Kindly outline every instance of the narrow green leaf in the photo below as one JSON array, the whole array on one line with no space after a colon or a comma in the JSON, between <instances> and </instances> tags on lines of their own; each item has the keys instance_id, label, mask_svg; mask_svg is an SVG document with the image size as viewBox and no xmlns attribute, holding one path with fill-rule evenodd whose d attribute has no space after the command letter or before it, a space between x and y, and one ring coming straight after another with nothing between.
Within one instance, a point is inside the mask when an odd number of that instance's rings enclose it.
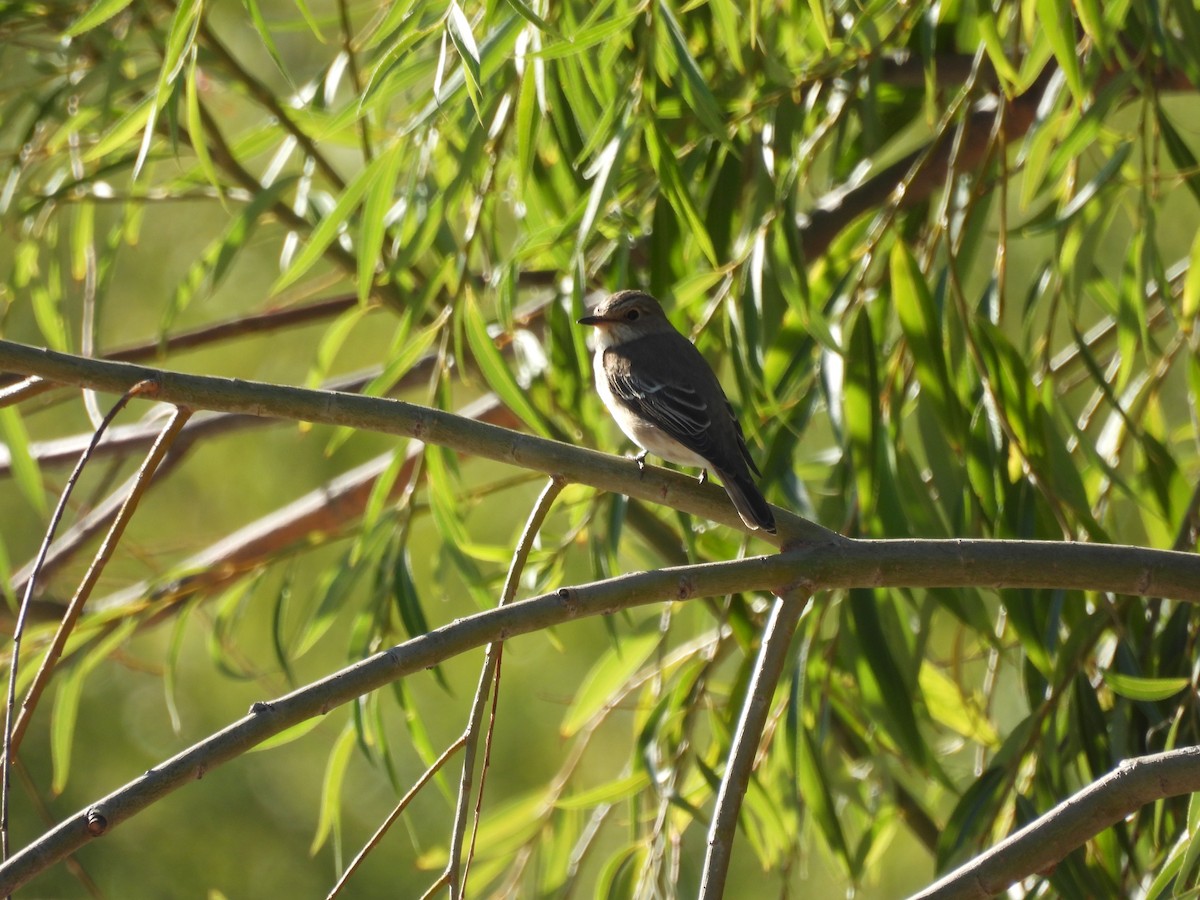
<instances>
[{"instance_id":1,"label":"narrow green leaf","mask_svg":"<svg viewBox=\"0 0 1200 900\"><path fill-rule=\"evenodd\" d=\"M1001 765L992 765L962 794L940 833L936 856L936 871L945 871L954 863L959 861L970 848L989 843L993 826L1002 819L1001 812L1009 776Z\"/></svg>"},{"instance_id":2,"label":"narrow green leaf","mask_svg":"<svg viewBox=\"0 0 1200 900\"><path fill-rule=\"evenodd\" d=\"M947 438L953 446L961 446L966 440L963 430L965 418L949 375L940 316L920 267L902 240L893 244L890 261L892 295L900 323L910 346L913 361L920 386L948 433Z\"/></svg>"},{"instance_id":3,"label":"narrow green leaf","mask_svg":"<svg viewBox=\"0 0 1200 900\"><path fill-rule=\"evenodd\" d=\"M446 305L432 322L413 337L408 330L408 320L407 315L398 330L398 340L393 340L390 357L382 372L365 385L361 392L365 396L386 396L396 384L430 349L441 333L453 311L452 306ZM357 430L349 426L339 426L334 430L325 449L325 456L332 456ZM446 262L452 264L454 259L448 258Z\"/></svg>"},{"instance_id":4,"label":"narrow green leaf","mask_svg":"<svg viewBox=\"0 0 1200 900\"><path fill-rule=\"evenodd\" d=\"M1176 880L1182 866L1184 854L1191 843L1194 836L1184 832L1180 837L1166 860L1158 870L1150 884L1140 896L1147 900L1160 900L1168 896L1168 892ZM1171 891L1170 896L1179 896ZM1156 827L1154 832L1158 833L1160 829Z\"/></svg>"},{"instance_id":5,"label":"narrow green leaf","mask_svg":"<svg viewBox=\"0 0 1200 900\"><path fill-rule=\"evenodd\" d=\"M356 745L354 728L348 723L338 737L328 757L323 780L318 825L309 849L310 855L314 855L324 844L331 832L340 826L341 812L341 794L351 753Z\"/></svg>"},{"instance_id":6,"label":"narrow green leaf","mask_svg":"<svg viewBox=\"0 0 1200 900\"><path fill-rule=\"evenodd\" d=\"M613 804L627 799L649 786L650 781L648 772L642 767L635 772L623 778L618 778L589 789L578 791L566 796L562 796L554 803L558 809L588 810L603 804Z\"/></svg>"},{"instance_id":7,"label":"narrow green leaf","mask_svg":"<svg viewBox=\"0 0 1200 900\"><path fill-rule=\"evenodd\" d=\"M956 682L926 659L920 667L919 684L930 714L934 720L980 746L992 748L998 747L1000 742L999 736L977 698L964 696L965 686Z\"/></svg>"},{"instance_id":8,"label":"narrow green leaf","mask_svg":"<svg viewBox=\"0 0 1200 900\"><path fill-rule=\"evenodd\" d=\"M833 45L833 38L824 7L823 0L809 0L809 7L818 30L827 49L832 49Z\"/></svg>"},{"instance_id":9,"label":"narrow green leaf","mask_svg":"<svg viewBox=\"0 0 1200 900\"><path fill-rule=\"evenodd\" d=\"M175 9L165 40L163 58L156 85L151 95L153 104L149 107L141 144L133 166L133 177L136 178L145 162L154 137L157 114L170 99L173 86L187 58L192 52L203 11L203 0L181 0Z\"/></svg>"},{"instance_id":10,"label":"narrow green leaf","mask_svg":"<svg viewBox=\"0 0 1200 900\"><path fill-rule=\"evenodd\" d=\"M742 6L732 0L712 0L707 4L713 15L715 29L721 38L721 50L729 55L729 59L735 70L745 72L745 66L742 51L742 41L738 33L738 21L743 15ZM753 42L747 46L755 46Z\"/></svg>"},{"instance_id":11,"label":"narrow green leaf","mask_svg":"<svg viewBox=\"0 0 1200 900\"><path fill-rule=\"evenodd\" d=\"M366 303L374 286L386 230L385 217L394 202L395 188L402 155L403 144L397 140L381 154L386 160L381 166L378 176L368 190L364 204L357 244L357 262L358 296L360 304Z\"/></svg>"},{"instance_id":12,"label":"narrow green leaf","mask_svg":"<svg viewBox=\"0 0 1200 900\"><path fill-rule=\"evenodd\" d=\"M1190 249L1188 269L1184 283L1180 316L1181 326L1185 333L1190 333L1195 329L1197 315L1200 314L1200 232L1197 232Z\"/></svg>"},{"instance_id":13,"label":"narrow green leaf","mask_svg":"<svg viewBox=\"0 0 1200 900\"><path fill-rule=\"evenodd\" d=\"M539 50L535 56L544 60L550 60L576 56L618 34L627 33L635 20L644 17L644 10L641 4L634 4L628 12L610 16L599 16L596 22L587 21L577 30L560 41L553 42Z\"/></svg>"},{"instance_id":14,"label":"narrow green leaf","mask_svg":"<svg viewBox=\"0 0 1200 900\"><path fill-rule=\"evenodd\" d=\"M1069 87L1078 104L1082 105L1087 100L1088 92L1085 87L1078 53L1076 49L1076 37L1074 27L1075 17L1070 0L1036 0L1037 20L1039 28L1045 35L1056 59L1063 70Z\"/></svg>"},{"instance_id":15,"label":"narrow green leaf","mask_svg":"<svg viewBox=\"0 0 1200 900\"><path fill-rule=\"evenodd\" d=\"M869 317L861 308L854 318L844 355L845 363L840 422L848 448L854 478L864 516L873 516L876 478L875 469L882 424L878 405L879 389L876 349Z\"/></svg>"},{"instance_id":16,"label":"narrow green leaf","mask_svg":"<svg viewBox=\"0 0 1200 900\"><path fill-rule=\"evenodd\" d=\"M80 201L73 212L71 234L71 278L77 282L83 281L87 276L88 263L89 256L94 257L96 252L95 241L95 204L85 201Z\"/></svg>"},{"instance_id":17,"label":"narrow green leaf","mask_svg":"<svg viewBox=\"0 0 1200 900\"><path fill-rule=\"evenodd\" d=\"M1188 145L1176 129L1161 105L1156 104L1156 121L1166 149L1178 173L1184 184L1197 200L1200 200L1200 164Z\"/></svg>"},{"instance_id":18,"label":"narrow green leaf","mask_svg":"<svg viewBox=\"0 0 1200 900\"><path fill-rule=\"evenodd\" d=\"M364 306L355 306L344 311L326 328L318 344L316 357L306 378L306 387L317 388L327 379L338 354L354 328L370 311Z\"/></svg>"},{"instance_id":19,"label":"narrow green leaf","mask_svg":"<svg viewBox=\"0 0 1200 900\"><path fill-rule=\"evenodd\" d=\"M269 293L276 294L294 283L311 269L347 225L349 219L359 205L367 191L373 187L384 169L395 164L388 153L375 158L370 164L362 169L346 186L332 210L321 220L313 231L307 244L271 287Z\"/></svg>"},{"instance_id":20,"label":"narrow green leaf","mask_svg":"<svg viewBox=\"0 0 1200 900\"><path fill-rule=\"evenodd\" d=\"M683 77L680 86L683 98L696 114L709 135L724 144L729 144L724 112L709 88L706 80L689 48L681 27L666 0L659 0L657 21L661 21L665 26L678 69Z\"/></svg>"},{"instance_id":21,"label":"narrow green leaf","mask_svg":"<svg viewBox=\"0 0 1200 900\"><path fill-rule=\"evenodd\" d=\"M649 657L662 640L662 635L656 627L647 627L638 633L621 635L614 644L607 649L594 664L583 682L584 687L575 695L560 727L560 733L565 737L573 736L604 708Z\"/></svg>"},{"instance_id":22,"label":"narrow green leaf","mask_svg":"<svg viewBox=\"0 0 1200 900\"><path fill-rule=\"evenodd\" d=\"M77 36L102 24L129 6L132 0L98 0L93 4L63 32L63 37L69 38Z\"/></svg>"},{"instance_id":23,"label":"narrow green leaf","mask_svg":"<svg viewBox=\"0 0 1200 900\"><path fill-rule=\"evenodd\" d=\"M1200 794L1194 793L1190 796L1187 814L1187 834L1180 840L1186 840L1186 848L1180 860L1178 882L1173 893L1174 897L1195 896L1197 863L1200 863Z\"/></svg>"},{"instance_id":24,"label":"narrow green leaf","mask_svg":"<svg viewBox=\"0 0 1200 900\"><path fill-rule=\"evenodd\" d=\"M135 133L145 127L147 120L154 109L155 97L148 95L129 110L90 148L83 155L83 162L95 162L102 159L110 153L126 151L129 138Z\"/></svg>"},{"instance_id":25,"label":"narrow green leaf","mask_svg":"<svg viewBox=\"0 0 1200 900\"><path fill-rule=\"evenodd\" d=\"M647 118L643 132L651 164L659 180L659 187L675 212L687 226L689 235L694 239L712 266L718 267L720 263L705 224L685 183L669 142L661 131L657 118Z\"/></svg>"},{"instance_id":26,"label":"narrow green leaf","mask_svg":"<svg viewBox=\"0 0 1200 900\"><path fill-rule=\"evenodd\" d=\"M849 592L849 606L851 626L862 648L856 659L860 687L864 696L880 716L881 722L908 758L916 763L931 776L936 768L933 756L920 732L917 722L917 708L925 709L916 683L904 673L914 667L911 659L898 659L899 647L886 639L881 623L875 592L868 589L856 589Z\"/></svg>"},{"instance_id":27,"label":"narrow green leaf","mask_svg":"<svg viewBox=\"0 0 1200 900\"><path fill-rule=\"evenodd\" d=\"M1065 224L1082 211L1088 208L1091 201L1116 175L1133 149L1133 141L1126 141L1121 143L1102 167L1071 199L1059 212L1055 220L1047 225L1045 229L1030 229L1034 233L1041 230L1047 230L1051 227L1058 228Z\"/></svg>"},{"instance_id":28,"label":"narrow green leaf","mask_svg":"<svg viewBox=\"0 0 1200 900\"><path fill-rule=\"evenodd\" d=\"M976 3L977 14L975 22L990 62L1002 81L1011 87L1019 82L1019 74L1008 58L1005 40L1001 36L998 29L997 14L989 3Z\"/></svg>"},{"instance_id":29,"label":"narrow green leaf","mask_svg":"<svg viewBox=\"0 0 1200 900\"><path fill-rule=\"evenodd\" d=\"M522 77L517 106L516 121L518 168L522 190L526 187L537 155L537 142L543 116L539 107L537 79L543 64L539 61L527 58L525 71Z\"/></svg>"},{"instance_id":30,"label":"narrow green leaf","mask_svg":"<svg viewBox=\"0 0 1200 900\"><path fill-rule=\"evenodd\" d=\"M348 596L357 583L364 567L360 565L354 565L347 555L333 568L323 573L317 588L317 593L320 599L316 609L305 624L304 631L295 644L294 657L300 657L314 646L332 625L339 613L345 609Z\"/></svg>"},{"instance_id":31,"label":"narrow green leaf","mask_svg":"<svg viewBox=\"0 0 1200 900\"><path fill-rule=\"evenodd\" d=\"M164 335L170 331L179 315L199 296L211 295L223 281L241 252L247 247L257 228L283 194L295 184L295 176L286 176L261 192L235 214L226 228L204 251L188 271L164 309L160 329Z\"/></svg>"},{"instance_id":32,"label":"narrow green leaf","mask_svg":"<svg viewBox=\"0 0 1200 900\"><path fill-rule=\"evenodd\" d=\"M463 62L463 70L466 74L466 88L478 115L479 109L479 94L482 82L479 50L473 35L470 23L457 0L450 0L446 22L447 32L452 43Z\"/></svg>"},{"instance_id":33,"label":"narrow green leaf","mask_svg":"<svg viewBox=\"0 0 1200 900\"><path fill-rule=\"evenodd\" d=\"M182 609L175 615L165 659L163 683L164 699L174 734L178 737L182 731L182 722L178 707L179 665L184 646L191 613L197 604L195 600L183 604Z\"/></svg>"},{"instance_id":34,"label":"narrow green leaf","mask_svg":"<svg viewBox=\"0 0 1200 900\"><path fill-rule=\"evenodd\" d=\"M584 174L592 178L592 186L589 192L588 202L580 222L576 243L579 252L583 253L587 249L589 240L615 182L622 157L626 133L623 126L603 149L594 162Z\"/></svg>"},{"instance_id":35,"label":"narrow green leaf","mask_svg":"<svg viewBox=\"0 0 1200 900\"><path fill-rule=\"evenodd\" d=\"M424 612L416 582L413 576L407 546L397 551L392 572L392 595L402 622L409 637L417 637L429 632L429 624Z\"/></svg>"},{"instance_id":36,"label":"narrow green leaf","mask_svg":"<svg viewBox=\"0 0 1200 900\"><path fill-rule=\"evenodd\" d=\"M185 79L185 93L186 123L192 148L196 155L198 165L205 178L214 188L220 198L224 201L224 187L208 149L206 135L203 125L200 107L198 79L200 77L195 54L189 56L188 70Z\"/></svg>"},{"instance_id":37,"label":"narrow green leaf","mask_svg":"<svg viewBox=\"0 0 1200 900\"><path fill-rule=\"evenodd\" d=\"M293 0L297 8L308 27L310 32L317 42L322 44L326 43L320 23L313 14L306 1L307 0Z\"/></svg>"},{"instance_id":38,"label":"narrow green leaf","mask_svg":"<svg viewBox=\"0 0 1200 900\"><path fill-rule=\"evenodd\" d=\"M1174 696L1187 687L1190 683L1188 678L1154 678L1128 675L1108 670L1101 672L1105 683L1114 693L1132 700L1152 702L1167 699Z\"/></svg>"},{"instance_id":39,"label":"narrow green leaf","mask_svg":"<svg viewBox=\"0 0 1200 900\"><path fill-rule=\"evenodd\" d=\"M50 735L52 775L51 792L56 796L62 793L68 780L80 698L87 672L83 665L76 665L58 676L59 684L55 696L51 714Z\"/></svg>"},{"instance_id":40,"label":"narrow green leaf","mask_svg":"<svg viewBox=\"0 0 1200 900\"><path fill-rule=\"evenodd\" d=\"M562 38L561 33L552 25L540 16L523 0L505 0L509 5L523 18L541 31Z\"/></svg>"},{"instance_id":41,"label":"narrow green leaf","mask_svg":"<svg viewBox=\"0 0 1200 900\"><path fill-rule=\"evenodd\" d=\"M87 651L83 657L69 667L60 667L61 679L51 713L50 737L53 772L51 788L54 795L61 794L67 783L71 763L72 749L76 742L75 726L77 721L79 703L85 683L94 670L127 641L137 624L134 620L128 620L119 624Z\"/></svg>"},{"instance_id":42,"label":"narrow green leaf","mask_svg":"<svg viewBox=\"0 0 1200 900\"><path fill-rule=\"evenodd\" d=\"M18 489L41 518L45 518L47 511L47 503L40 467L30 451L29 436L19 412L15 406L0 407L0 434L7 448L11 470Z\"/></svg>"},{"instance_id":43,"label":"narrow green leaf","mask_svg":"<svg viewBox=\"0 0 1200 900\"><path fill-rule=\"evenodd\" d=\"M480 549L472 539L464 524L464 514L461 508L462 489L452 455L443 448L426 444L423 456L426 474L427 494L434 521L443 541L441 550L459 572L472 598L481 609L493 606L496 598L488 588L488 582L476 561Z\"/></svg>"},{"instance_id":44,"label":"narrow green leaf","mask_svg":"<svg viewBox=\"0 0 1200 900\"><path fill-rule=\"evenodd\" d=\"M243 0L250 16L251 21L264 47L279 71L290 84L294 83L277 45L272 36L269 28L261 10L258 0Z\"/></svg>"},{"instance_id":45,"label":"narrow green leaf","mask_svg":"<svg viewBox=\"0 0 1200 900\"><path fill-rule=\"evenodd\" d=\"M469 293L464 307L463 320L467 340L475 360L488 386L510 410L518 416L524 424L537 434L549 437L549 430L543 417L530 401L526 390L520 387L489 333L487 324L473 296Z\"/></svg>"},{"instance_id":46,"label":"narrow green leaf","mask_svg":"<svg viewBox=\"0 0 1200 900\"><path fill-rule=\"evenodd\" d=\"M275 749L290 743L303 737L315 730L325 720L319 716L314 716L288 728L268 738L251 748L249 752L258 752Z\"/></svg>"},{"instance_id":47,"label":"narrow green leaf","mask_svg":"<svg viewBox=\"0 0 1200 900\"><path fill-rule=\"evenodd\" d=\"M814 740L813 728L801 727L799 731L799 756L796 769L800 793L812 814L828 846L835 856L847 861L850 857L848 846L837 815L837 804L820 750Z\"/></svg>"}]
</instances>

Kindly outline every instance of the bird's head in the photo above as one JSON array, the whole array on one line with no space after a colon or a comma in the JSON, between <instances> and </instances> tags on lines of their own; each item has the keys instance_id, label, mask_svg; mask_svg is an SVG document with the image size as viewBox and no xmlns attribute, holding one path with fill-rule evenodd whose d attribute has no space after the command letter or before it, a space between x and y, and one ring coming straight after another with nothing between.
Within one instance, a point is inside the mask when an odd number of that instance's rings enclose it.
<instances>
[{"instance_id":1,"label":"bird's head","mask_svg":"<svg viewBox=\"0 0 1200 900\"><path fill-rule=\"evenodd\" d=\"M594 308L592 314L579 319L578 324L596 327L601 346L611 345L657 333L675 331L657 300L647 293L635 290L627 290L613 294Z\"/></svg>"}]
</instances>

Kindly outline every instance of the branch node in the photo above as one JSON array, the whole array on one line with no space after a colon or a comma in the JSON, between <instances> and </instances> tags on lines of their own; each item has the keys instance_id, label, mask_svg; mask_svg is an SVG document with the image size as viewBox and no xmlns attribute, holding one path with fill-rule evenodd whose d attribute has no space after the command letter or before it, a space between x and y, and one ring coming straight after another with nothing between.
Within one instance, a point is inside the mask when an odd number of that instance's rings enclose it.
<instances>
[{"instance_id":1,"label":"branch node","mask_svg":"<svg viewBox=\"0 0 1200 900\"><path fill-rule=\"evenodd\" d=\"M96 808L94 807L87 810L86 817L86 829L88 834L93 837L99 837L106 833L108 826L107 818Z\"/></svg>"},{"instance_id":2,"label":"branch node","mask_svg":"<svg viewBox=\"0 0 1200 900\"><path fill-rule=\"evenodd\" d=\"M563 587L556 592L556 596L562 603L572 617L578 614L581 606L577 589L568 587Z\"/></svg>"}]
</instances>

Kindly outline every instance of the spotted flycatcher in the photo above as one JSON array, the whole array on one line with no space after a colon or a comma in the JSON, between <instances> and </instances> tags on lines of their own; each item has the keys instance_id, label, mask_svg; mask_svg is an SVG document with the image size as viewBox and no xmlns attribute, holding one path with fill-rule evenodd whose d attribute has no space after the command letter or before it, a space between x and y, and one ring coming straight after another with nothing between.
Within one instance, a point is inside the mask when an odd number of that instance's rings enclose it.
<instances>
[{"instance_id":1,"label":"spotted flycatcher","mask_svg":"<svg viewBox=\"0 0 1200 900\"><path fill-rule=\"evenodd\" d=\"M594 370L598 393L623 432L643 450L636 459L641 466L648 452L677 464L702 468L701 482L710 468L717 475L745 524L751 529L776 530L773 514L750 473L759 474L749 453L743 432L714 372L694 345L674 328L655 299L642 291L628 290L614 294L577 322L597 328Z\"/></svg>"}]
</instances>

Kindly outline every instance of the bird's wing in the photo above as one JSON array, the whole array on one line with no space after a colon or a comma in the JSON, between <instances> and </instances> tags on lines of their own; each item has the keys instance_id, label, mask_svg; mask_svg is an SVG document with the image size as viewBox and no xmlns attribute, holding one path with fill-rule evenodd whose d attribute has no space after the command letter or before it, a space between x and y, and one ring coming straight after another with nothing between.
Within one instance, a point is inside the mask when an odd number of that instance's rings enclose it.
<instances>
[{"instance_id":1,"label":"bird's wing","mask_svg":"<svg viewBox=\"0 0 1200 900\"><path fill-rule=\"evenodd\" d=\"M728 455L731 428L738 444L745 447L739 428L717 379L693 345L680 335L678 344L667 353L646 349L654 345L633 341L608 350L613 356L607 370L610 388L615 396L623 401L641 418L657 426L689 450L708 461L724 460ZM678 354L695 354L703 365L702 369L690 367L708 382L703 394L697 385L679 378ZM714 388L720 404L711 410L704 395L711 396Z\"/></svg>"}]
</instances>

